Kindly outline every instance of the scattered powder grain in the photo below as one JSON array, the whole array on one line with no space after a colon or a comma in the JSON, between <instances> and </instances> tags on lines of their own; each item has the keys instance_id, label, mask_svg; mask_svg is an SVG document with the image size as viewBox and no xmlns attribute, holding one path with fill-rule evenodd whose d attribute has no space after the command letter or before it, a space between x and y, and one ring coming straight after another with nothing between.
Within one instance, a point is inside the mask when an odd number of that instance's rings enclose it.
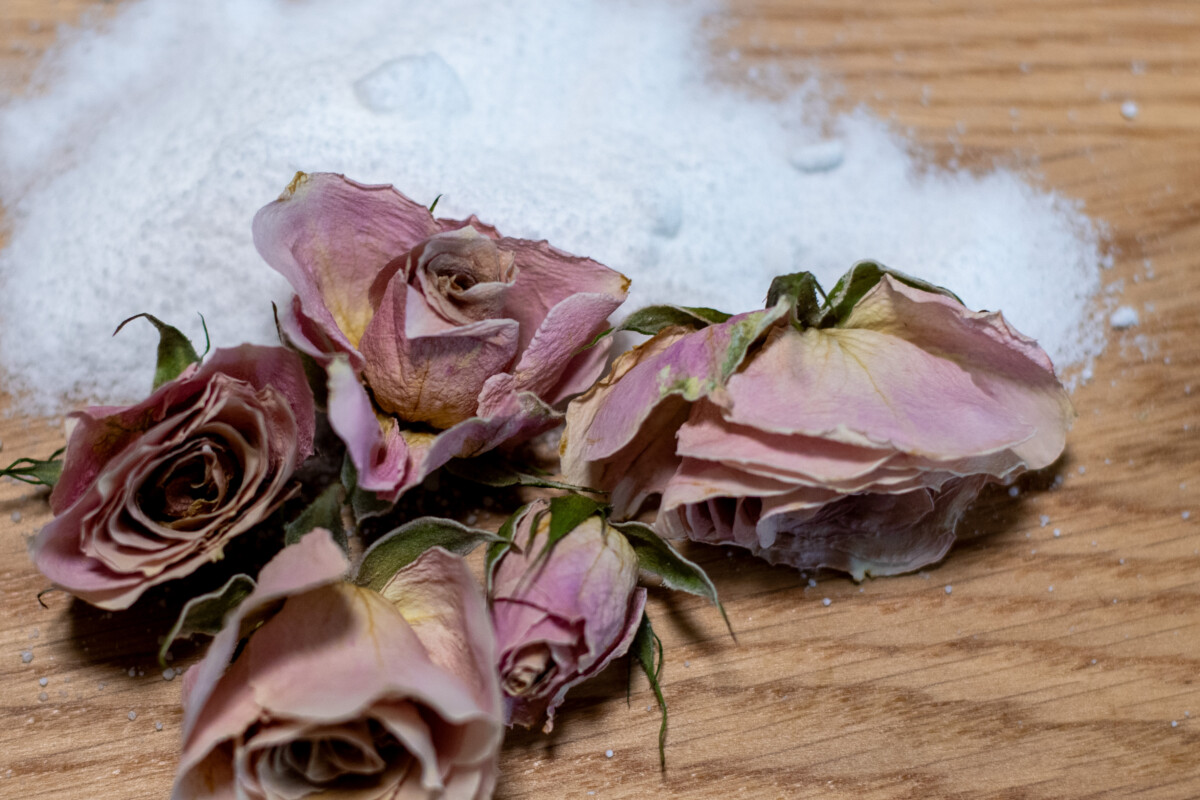
<instances>
[{"instance_id":1,"label":"scattered powder grain","mask_svg":"<svg viewBox=\"0 0 1200 800\"><path fill-rule=\"evenodd\" d=\"M1113 329L1122 330L1132 327L1137 326L1139 322L1139 315L1136 309L1130 306L1121 306L1112 313L1109 318L1110 325Z\"/></svg>"},{"instance_id":2,"label":"scattered powder grain","mask_svg":"<svg viewBox=\"0 0 1200 800\"><path fill-rule=\"evenodd\" d=\"M388 0L294 3L271 0L214 0L199 4L131 0L98 27L64 31L26 92L0 106L0 197L10 242L0 254L0 373L20 412L53 413L80 402L126 403L142 398L151 383L156 336L150 324L133 324L114 340L107 335L127 316L150 311L202 342L198 312L205 315L216 346L274 339L270 302L285 303L291 290L256 254L249 235L253 212L277 196L297 170L342 172L364 182L391 183L450 217L476 213L510 235L543 239L623 271L635 281L628 308L666 300L741 311L761 306L771 276L806 268L828 286L856 260L869 257L951 288L972 308L1002 309L1012 324L1040 341L1061 368L1085 363L1103 347L1104 331L1092 299L1100 290L1101 230L1074 201L1034 186L1009 169L975 172L931 167L889 124L862 108L833 116L826 98L840 91L817 76L784 84L765 69L734 84L716 79L738 68L720 42L725 10L714 0L642 3L594 0L556 4L456 0L407 6L401 22Z\"/></svg>"}]
</instances>

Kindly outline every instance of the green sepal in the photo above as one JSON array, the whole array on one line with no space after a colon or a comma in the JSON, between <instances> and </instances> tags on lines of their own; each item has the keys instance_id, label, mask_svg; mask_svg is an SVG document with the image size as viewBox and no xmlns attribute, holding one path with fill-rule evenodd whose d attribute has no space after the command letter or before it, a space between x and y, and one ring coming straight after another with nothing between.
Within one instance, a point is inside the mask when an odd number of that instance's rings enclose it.
<instances>
[{"instance_id":1,"label":"green sepal","mask_svg":"<svg viewBox=\"0 0 1200 800\"><path fill-rule=\"evenodd\" d=\"M876 262L864 260L853 265L850 270L841 277L828 295L820 323L820 327L831 327L840 324L850 313L856 304L886 275L912 288L949 297L962 304L962 300L949 290L890 268Z\"/></svg>"},{"instance_id":2,"label":"green sepal","mask_svg":"<svg viewBox=\"0 0 1200 800\"><path fill-rule=\"evenodd\" d=\"M603 517L607 506L590 498L575 493L551 498L548 510L542 513L549 514L550 521L546 541L543 545L538 557L539 560L547 558L555 545L589 517L599 514ZM530 547L540 525L540 520L535 518L531 536Z\"/></svg>"},{"instance_id":3,"label":"green sepal","mask_svg":"<svg viewBox=\"0 0 1200 800\"><path fill-rule=\"evenodd\" d=\"M506 488L516 486L524 486L555 489L574 492L586 492L596 494L607 494L601 491L563 482L519 470L493 453L489 453L481 456L466 458L457 458L444 465L446 472L459 478L494 488Z\"/></svg>"},{"instance_id":4,"label":"green sepal","mask_svg":"<svg viewBox=\"0 0 1200 800\"><path fill-rule=\"evenodd\" d=\"M498 541L491 542L487 548L485 556L485 589L490 603L494 573L499 561L512 549L516 522L529 510L529 503L519 509L504 522L497 533Z\"/></svg>"},{"instance_id":5,"label":"green sepal","mask_svg":"<svg viewBox=\"0 0 1200 800\"><path fill-rule=\"evenodd\" d=\"M190 341L178 329L163 322L149 313L142 313L127 318L119 324L113 334L114 336L121 331L126 324L135 319L145 318L158 330L160 338L157 350L157 359L152 390L156 390L177 377L190 365L199 362L201 358ZM205 333L207 354L210 343L206 322L201 314L201 321Z\"/></svg>"},{"instance_id":6,"label":"green sepal","mask_svg":"<svg viewBox=\"0 0 1200 800\"><path fill-rule=\"evenodd\" d=\"M637 522L609 523L626 538L637 556L639 568L658 577L667 588L678 591L683 591L706 599L718 609L732 637L737 640L725 610L719 599L716 587L701 567L687 559L656 533L651 526Z\"/></svg>"},{"instance_id":7,"label":"green sepal","mask_svg":"<svg viewBox=\"0 0 1200 800\"><path fill-rule=\"evenodd\" d=\"M9 477L33 485L43 485L52 488L56 485L61 476L63 465L61 457L65 450L65 446L56 450L47 460L39 460L28 458L19 458L14 461L6 468L0 471L0 477Z\"/></svg>"},{"instance_id":8,"label":"green sepal","mask_svg":"<svg viewBox=\"0 0 1200 800\"><path fill-rule=\"evenodd\" d=\"M646 675L661 711L661 720L659 738L660 769L665 773L665 748L668 719L668 710L661 688L660 678L663 662L663 647L660 639L653 630L648 616L643 612L639 626L630 647L631 662L636 661Z\"/></svg>"},{"instance_id":9,"label":"green sepal","mask_svg":"<svg viewBox=\"0 0 1200 800\"><path fill-rule=\"evenodd\" d=\"M375 493L362 490L357 486L357 471L347 452L343 462L341 473L341 481L347 493L346 497L356 522L360 522L364 519L385 514L394 507L394 503L379 499Z\"/></svg>"},{"instance_id":10,"label":"green sepal","mask_svg":"<svg viewBox=\"0 0 1200 800\"><path fill-rule=\"evenodd\" d=\"M181 638L189 638L198 634L213 636L220 632L226 615L243 601L255 588L255 581L247 574L235 574L221 588L192 598L185 604L172 628L165 637L158 651L158 662L163 669L167 668L166 656L173 643Z\"/></svg>"},{"instance_id":11,"label":"green sepal","mask_svg":"<svg viewBox=\"0 0 1200 800\"><path fill-rule=\"evenodd\" d=\"M766 308L774 307L782 298L788 300L792 310L792 324L802 329L818 325L822 316L822 303L819 295L823 296L823 292L816 278L809 271L777 276L770 285L766 301Z\"/></svg>"},{"instance_id":12,"label":"green sepal","mask_svg":"<svg viewBox=\"0 0 1200 800\"><path fill-rule=\"evenodd\" d=\"M316 528L323 528L330 531L334 540L344 552L349 552L349 544L342 517L344 489L339 483L333 483L324 490L294 519L285 526L285 546L298 543L304 535Z\"/></svg>"},{"instance_id":13,"label":"green sepal","mask_svg":"<svg viewBox=\"0 0 1200 800\"><path fill-rule=\"evenodd\" d=\"M433 517L423 517L411 521L386 534L372 545L364 554L355 575L354 583L380 592L397 572L414 561L430 547L440 547L458 555L465 555L482 543L495 543L503 541L498 535L486 530L469 527L452 520Z\"/></svg>"},{"instance_id":14,"label":"green sepal","mask_svg":"<svg viewBox=\"0 0 1200 800\"><path fill-rule=\"evenodd\" d=\"M444 196L440 192L435 198L428 208L430 214L433 214L440 200Z\"/></svg>"},{"instance_id":15,"label":"green sepal","mask_svg":"<svg viewBox=\"0 0 1200 800\"><path fill-rule=\"evenodd\" d=\"M605 337L621 331L630 331L653 336L666 328L675 325L691 327L697 329L727 321L732 315L715 309L704 307L686 307L670 305L657 305L643 308L631 313L621 324L597 334L580 352L588 349L594 346Z\"/></svg>"}]
</instances>

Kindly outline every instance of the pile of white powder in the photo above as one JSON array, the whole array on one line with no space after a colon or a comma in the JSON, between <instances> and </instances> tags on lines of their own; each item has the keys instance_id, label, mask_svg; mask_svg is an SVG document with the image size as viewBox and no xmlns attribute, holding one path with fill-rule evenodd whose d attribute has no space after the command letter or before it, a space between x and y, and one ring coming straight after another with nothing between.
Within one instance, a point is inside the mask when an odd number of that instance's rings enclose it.
<instances>
[{"instance_id":1,"label":"pile of white powder","mask_svg":"<svg viewBox=\"0 0 1200 800\"><path fill-rule=\"evenodd\" d=\"M738 311L759 307L773 275L808 268L828 286L856 260L870 257L953 289L973 308L1001 309L1018 328L1039 339L1061 367L1081 364L1100 350L1104 331L1091 312L1102 259L1097 228L1075 204L1001 169L982 175L926 167L898 134L865 110L829 119L815 79L780 102L717 86L705 79L717 57L701 22L720 7L678 2L463 2L214 0L199 3L129 2L99 30L64 31L30 91L0 108L0 193L11 241L0 254L0 378L24 411L53 412L78 402L129 402L144 396L151 379L155 333L140 322L109 338L120 319L150 311L202 341L197 312L204 314L215 345L274 340L270 301L286 302L290 289L257 257L249 226L256 209L275 198L298 170L342 172L361 182L391 183L421 203L442 195L438 215L477 214L509 235L547 239L563 249L600 260L634 279L629 307L666 301Z\"/></svg>"}]
</instances>

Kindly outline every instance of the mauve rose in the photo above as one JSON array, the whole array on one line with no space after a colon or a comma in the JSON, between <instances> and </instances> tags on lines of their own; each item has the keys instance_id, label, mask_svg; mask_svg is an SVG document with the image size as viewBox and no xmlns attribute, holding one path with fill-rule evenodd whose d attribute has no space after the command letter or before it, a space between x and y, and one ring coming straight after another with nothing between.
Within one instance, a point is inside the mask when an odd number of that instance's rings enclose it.
<instances>
[{"instance_id":1,"label":"mauve rose","mask_svg":"<svg viewBox=\"0 0 1200 800\"><path fill-rule=\"evenodd\" d=\"M941 559L953 541L956 524L984 484L1050 465L1062 451L1073 410L1048 358L1035 342L1011 328L999 313L971 312L953 297L886 273L839 316L810 326L797 321L788 301L702 328L671 327L617 360L610 374L568 408L562 467L569 481L611 491L617 516L634 514L651 496L661 495L656 525L664 535L745 547L768 560L806 569L828 567L861 577L910 571Z\"/></svg>"},{"instance_id":2,"label":"mauve rose","mask_svg":"<svg viewBox=\"0 0 1200 800\"><path fill-rule=\"evenodd\" d=\"M569 255L545 243L508 238L472 216L466 220L435 219L428 209L387 186L365 186L335 174L299 174L279 199L258 211L253 224L255 244L266 261L289 280L297 294L280 323L290 342L329 370L331 426L346 443L362 488L392 499L452 458L473 455L544 432L562 419L553 408L588 387L602 371L609 344L582 350L624 299L629 280L594 261Z\"/></svg>"},{"instance_id":3,"label":"mauve rose","mask_svg":"<svg viewBox=\"0 0 1200 800\"><path fill-rule=\"evenodd\" d=\"M627 651L638 629L646 599L646 590L637 587L638 562L632 546L598 514L590 516L554 544L548 556L542 552L549 533L549 502L540 499L523 510L514 528L514 546L497 562L490 599L498 647L498 659L507 723L530 727L545 719L545 731L551 730L555 711L570 688L595 675Z\"/></svg>"},{"instance_id":4,"label":"mauve rose","mask_svg":"<svg viewBox=\"0 0 1200 800\"><path fill-rule=\"evenodd\" d=\"M349 563L328 532L318 528L279 553L261 572L255 590L230 616L203 660L184 675L183 750L172 797L176 800L297 800L304 797L473 799L490 797L497 777L497 756L503 733L498 685L493 667L494 643L483 594L462 559L436 547L402 570L379 593L342 580ZM240 640L248 635L245 644L234 658Z\"/></svg>"},{"instance_id":5,"label":"mauve rose","mask_svg":"<svg viewBox=\"0 0 1200 800\"><path fill-rule=\"evenodd\" d=\"M312 453L314 429L313 399L298 356L285 348L247 345L217 350L201 365L191 365L136 406L95 407L74 413L62 474L49 499L56 518L42 529L31 546L35 566L61 588L94 605L111 610L128 608L149 587L187 575L207 563L220 559L227 542L261 524L286 497L292 472Z\"/></svg>"}]
</instances>

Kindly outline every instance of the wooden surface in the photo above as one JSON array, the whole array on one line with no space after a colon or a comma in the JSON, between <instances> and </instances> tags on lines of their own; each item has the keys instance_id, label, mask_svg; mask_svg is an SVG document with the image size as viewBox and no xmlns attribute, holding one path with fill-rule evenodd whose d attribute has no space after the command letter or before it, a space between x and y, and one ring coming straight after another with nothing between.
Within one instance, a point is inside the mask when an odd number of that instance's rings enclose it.
<instances>
[{"instance_id":1,"label":"wooden surface","mask_svg":"<svg viewBox=\"0 0 1200 800\"><path fill-rule=\"evenodd\" d=\"M714 615L695 602L654 597L650 609L667 648L665 686L671 709L667 775L660 777L654 745L658 719L643 681L636 680L629 706L623 696L623 665L574 693L553 736L516 732L505 746L501 797L812 797L1179 798L1200 796L1200 377L1200 4L1193 0L1019 1L738 0L725 39L743 53L737 69L774 64L799 76L814 65L845 90L846 103L863 102L911 131L935 160L1026 168L1034 181L1085 202L1088 213L1109 225L1115 267L1104 278L1125 283L1123 302L1141 310L1141 326L1113 333L1092 381L1073 395L1081 416L1059 467L1023 482L1020 497L989 492L962 528L982 535L955 548L944 563L921 574L866 582L825 576L811 589L798 573L713 549L690 548L718 582L740 641L731 644ZM157 623L89 611L58 593L41 609L34 596L45 584L28 563L24 540L49 518L41 493L0 482L0 798L162 798L169 789L179 742L178 681L164 681L153 659ZM75 19L89 3L6 0L0 7L0 66L11 86L21 81L58 21ZM0 420L1 460L50 452L62 436L54 420ZM1119 112L1125 98L1138 102L1140 114L1129 122Z\"/></svg>"}]
</instances>

